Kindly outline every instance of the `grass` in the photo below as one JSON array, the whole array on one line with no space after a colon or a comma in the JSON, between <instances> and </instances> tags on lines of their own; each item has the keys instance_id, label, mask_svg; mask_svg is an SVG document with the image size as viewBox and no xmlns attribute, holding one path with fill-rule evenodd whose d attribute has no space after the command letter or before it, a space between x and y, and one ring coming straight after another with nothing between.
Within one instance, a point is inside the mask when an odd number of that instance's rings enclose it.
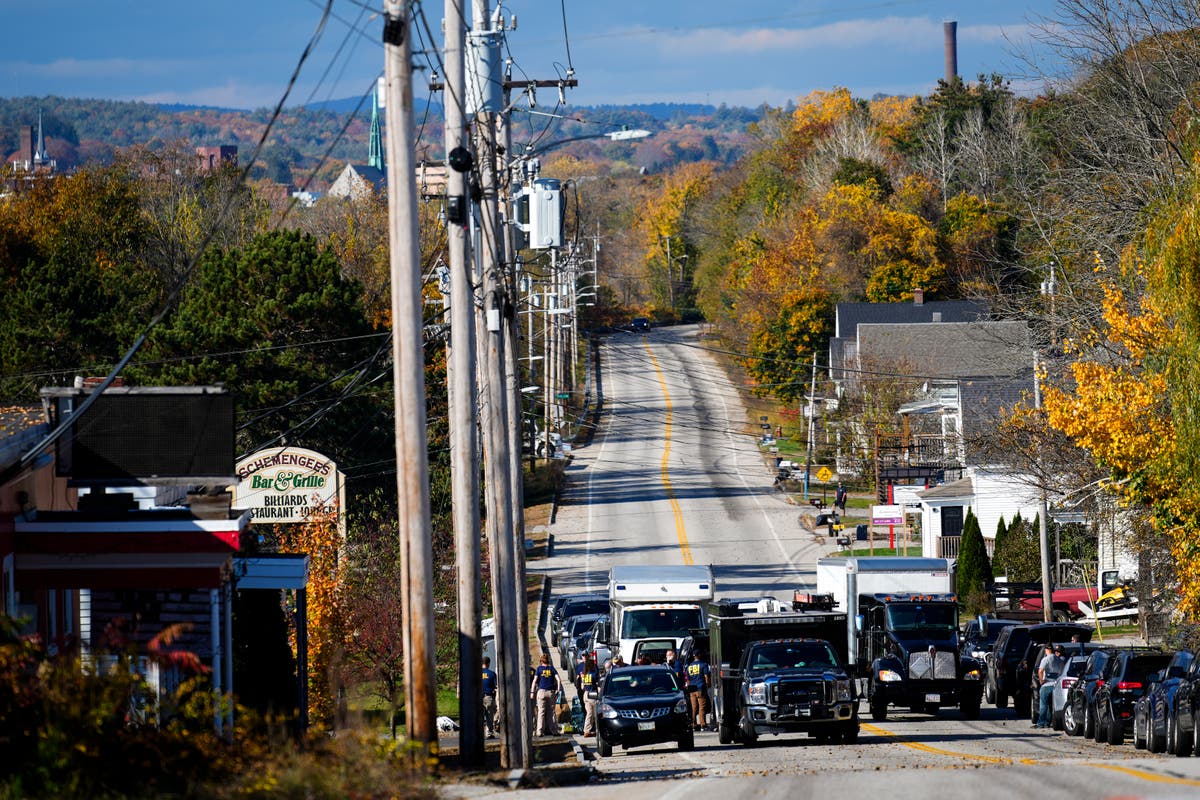
<instances>
[{"instance_id":1,"label":"grass","mask_svg":"<svg viewBox=\"0 0 1200 800\"><path fill-rule=\"evenodd\" d=\"M922 547L919 545L911 545L906 548L903 547L894 549L886 547L876 546L873 551L865 547L839 551L834 555L841 556L863 557L876 556L922 556Z\"/></svg>"}]
</instances>

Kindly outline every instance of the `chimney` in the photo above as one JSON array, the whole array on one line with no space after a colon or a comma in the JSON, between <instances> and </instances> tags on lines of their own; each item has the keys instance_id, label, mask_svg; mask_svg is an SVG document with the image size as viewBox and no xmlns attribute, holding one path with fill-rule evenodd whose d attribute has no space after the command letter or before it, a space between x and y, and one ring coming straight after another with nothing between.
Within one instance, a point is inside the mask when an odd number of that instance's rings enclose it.
<instances>
[{"instance_id":1,"label":"chimney","mask_svg":"<svg viewBox=\"0 0 1200 800\"><path fill-rule=\"evenodd\" d=\"M958 76L956 33L957 21L943 21L945 69L945 80L948 85Z\"/></svg>"},{"instance_id":2,"label":"chimney","mask_svg":"<svg viewBox=\"0 0 1200 800\"><path fill-rule=\"evenodd\" d=\"M32 126L21 126L19 130L19 153L18 160L26 165L26 169L32 169L34 153L34 135Z\"/></svg>"},{"instance_id":3,"label":"chimney","mask_svg":"<svg viewBox=\"0 0 1200 800\"><path fill-rule=\"evenodd\" d=\"M915 288L913 291L913 300L915 306L922 306L924 301L924 296L923 289L919 288Z\"/></svg>"}]
</instances>

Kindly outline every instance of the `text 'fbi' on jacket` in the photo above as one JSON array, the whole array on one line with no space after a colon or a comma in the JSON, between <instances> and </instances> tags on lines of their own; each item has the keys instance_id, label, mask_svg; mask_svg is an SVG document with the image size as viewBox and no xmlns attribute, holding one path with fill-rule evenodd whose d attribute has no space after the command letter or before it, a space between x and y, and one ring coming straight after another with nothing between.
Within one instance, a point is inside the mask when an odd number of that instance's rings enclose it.
<instances>
[{"instance_id":1,"label":"text 'fbi' on jacket","mask_svg":"<svg viewBox=\"0 0 1200 800\"><path fill-rule=\"evenodd\" d=\"M535 672L538 689L550 690L555 688L555 674L554 669L550 666L544 665L540 665Z\"/></svg>"}]
</instances>

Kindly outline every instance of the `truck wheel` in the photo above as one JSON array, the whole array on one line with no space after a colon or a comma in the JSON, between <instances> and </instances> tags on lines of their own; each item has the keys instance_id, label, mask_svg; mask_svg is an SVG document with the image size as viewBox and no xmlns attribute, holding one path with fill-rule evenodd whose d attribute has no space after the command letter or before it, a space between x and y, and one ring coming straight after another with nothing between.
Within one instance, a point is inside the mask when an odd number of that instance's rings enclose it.
<instances>
[{"instance_id":1,"label":"truck wheel","mask_svg":"<svg viewBox=\"0 0 1200 800\"><path fill-rule=\"evenodd\" d=\"M1089 706L1085 700L1084 711L1084 717L1082 727L1082 735L1086 738L1095 739L1095 717Z\"/></svg>"},{"instance_id":2,"label":"truck wheel","mask_svg":"<svg viewBox=\"0 0 1200 800\"><path fill-rule=\"evenodd\" d=\"M994 704L996 708L1001 709L1007 708L1009 699L1007 695L1000 693L998 690L994 692Z\"/></svg>"},{"instance_id":3,"label":"truck wheel","mask_svg":"<svg viewBox=\"0 0 1200 800\"><path fill-rule=\"evenodd\" d=\"M877 722L882 722L886 720L887 716L888 707L886 702L876 698L872 697L869 702L869 706L872 719Z\"/></svg>"},{"instance_id":4,"label":"truck wheel","mask_svg":"<svg viewBox=\"0 0 1200 800\"><path fill-rule=\"evenodd\" d=\"M604 739L598 729L596 734L597 750L601 757L610 757L613 751L611 743Z\"/></svg>"},{"instance_id":5,"label":"truck wheel","mask_svg":"<svg viewBox=\"0 0 1200 800\"><path fill-rule=\"evenodd\" d=\"M731 744L734 738L734 732L732 727L721 723L718 730L718 739L720 744L724 745Z\"/></svg>"},{"instance_id":6,"label":"truck wheel","mask_svg":"<svg viewBox=\"0 0 1200 800\"><path fill-rule=\"evenodd\" d=\"M1052 712L1051 723L1051 729L1058 731L1062 731L1064 727L1063 718L1063 714L1060 710L1059 712Z\"/></svg>"},{"instance_id":7,"label":"truck wheel","mask_svg":"<svg viewBox=\"0 0 1200 800\"><path fill-rule=\"evenodd\" d=\"M960 710L964 718L968 720L977 720L980 716L980 702L977 700L964 700L960 705Z\"/></svg>"},{"instance_id":8,"label":"truck wheel","mask_svg":"<svg viewBox=\"0 0 1200 800\"><path fill-rule=\"evenodd\" d=\"M742 744L748 747L756 746L758 742L758 737L752 724L747 719L743 719L740 729L741 739Z\"/></svg>"},{"instance_id":9,"label":"truck wheel","mask_svg":"<svg viewBox=\"0 0 1200 800\"><path fill-rule=\"evenodd\" d=\"M1107 734L1105 719L1101 709L1097 708L1095 714L1096 718L1094 728L1094 740L1099 743L1103 742L1107 739L1108 733Z\"/></svg>"},{"instance_id":10,"label":"truck wheel","mask_svg":"<svg viewBox=\"0 0 1200 800\"><path fill-rule=\"evenodd\" d=\"M856 720L849 723L846 723L841 732L841 742L844 744L853 744L857 743L859 734L859 724Z\"/></svg>"},{"instance_id":11,"label":"truck wheel","mask_svg":"<svg viewBox=\"0 0 1200 800\"><path fill-rule=\"evenodd\" d=\"M985 682L984 700L990 704L996 704L996 695L994 686Z\"/></svg>"},{"instance_id":12,"label":"truck wheel","mask_svg":"<svg viewBox=\"0 0 1200 800\"><path fill-rule=\"evenodd\" d=\"M680 751L690 751L694 749L694 733L689 730L685 735L678 740L678 746Z\"/></svg>"},{"instance_id":13,"label":"truck wheel","mask_svg":"<svg viewBox=\"0 0 1200 800\"><path fill-rule=\"evenodd\" d=\"M1163 752L1165 748L1165 744L1162 736L1158 735L1155 729L1153 719L1148 719L1146 730L1146 749L1152 753L1158 753Z\"/></svg>"}]
</instances>

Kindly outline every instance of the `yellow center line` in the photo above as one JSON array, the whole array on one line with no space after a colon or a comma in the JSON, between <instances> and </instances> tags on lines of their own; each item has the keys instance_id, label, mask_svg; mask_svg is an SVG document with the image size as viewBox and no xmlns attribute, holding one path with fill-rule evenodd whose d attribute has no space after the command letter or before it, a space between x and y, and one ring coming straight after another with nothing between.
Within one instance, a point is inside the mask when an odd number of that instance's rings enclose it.
<instances>
[{"instance_id":1,"label":"yellow center line","mask_svg":"<svg viewBox=\"0 0 1200 800\"><path fill-rule=\"evenodd\" d=\"M665 402L664 449L660 465L662 481L674 516L675 526L684 564L692 565L694 562L686 534L682 512L669 477L669 465L673 411L670 395L662 369L648 341L644 341L644 345L649 355L660 383Z\"/></svg>"},{"instance_id":2,"label":"yellow center line","mask_svg":"<svg viewBox=\"0 0 1200 800\"><path fill-rule=\"evenodd\" d=\"M868 723L862 723L861 728L873 734L893 738L896 742L912 749L937 755L996 764L1056 767L1069 766L1080 766L1113 771L1150 782L1178 785L1200 786L1200 780L1161 774L1133 767L1085 761L1063 763L1033 758L1012 758L981 755L940 748L918 742L908 741L898 734Z\"/></svg>"}]
</instances>

